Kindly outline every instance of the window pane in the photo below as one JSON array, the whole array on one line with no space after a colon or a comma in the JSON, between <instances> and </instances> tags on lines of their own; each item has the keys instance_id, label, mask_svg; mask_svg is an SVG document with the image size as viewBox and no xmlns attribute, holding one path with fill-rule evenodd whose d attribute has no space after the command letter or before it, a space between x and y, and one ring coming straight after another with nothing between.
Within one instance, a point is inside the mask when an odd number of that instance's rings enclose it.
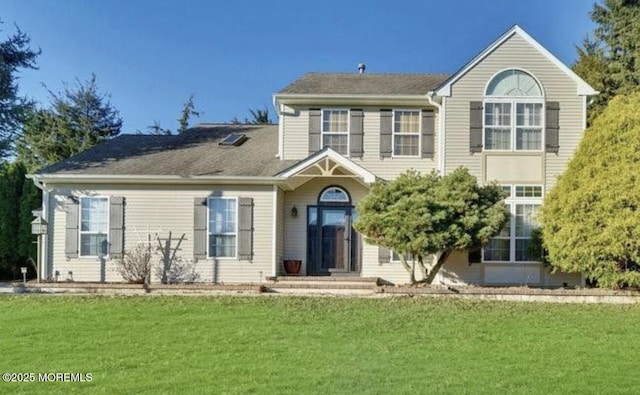
<instances>
[{"instance_id":1,"label":"window pane","mask_svg":"<svg viewBox=\"0 0 640 395\"><path fill-rule=\"evenodd\" d=\"M395 135L394 138L394 155L401 156L418 156L419 152L419 136L403 135Z\"/></svg>"},{"instance_id":2,"label":"window pane","mask_svg":"<svg viewBox=\"0 0 640 395\"><path fill-rule=\"evenodd\" d=\"M210 235L209 239L210 241L210 256L215 257L236 257L236 235Z\"/></svg>"},{"instance_id":3,"label":"window pane","mask_svg":"<svg viewBox=\"0 0 640 395\"><path fill-rule=\"evenodd\" d=\"M81 198L81 209L80 230L90 232L99 232L106 233L108 229L108 198Z\"/></svg>"},{"instance_id":4,"label":"window pane","mask_svg":"<svg viewBox=\"0 0 640 395\"><path fill-rule=\"evenodd\" d=\"M337 152L343 155L348 155L348 135L342 134L336 134L338 135L330 134L323 134L323 146L327 146L331 148Z\"/></svg>"},{"instance_id":5,"label":"window pane","mask_svg":"<svg viewBox=\"0 0 640 395\"><path fill-rule=\"evenodd\" d=\"M542 103L517 103L516 108L516 126L529 126L538 127L542 126Z\"/></svg>"},{"instance_id":6,"label":"window pane","mask_svg":"<svg viewBox=\"0 0 640 395\"><path fill-rule=\"evenodd\" d=\"M108 247L107 234L81 234L80 256L107 256Z\"/></svg>"},{"instance_id":7,"label":"window pane","mask_svg":"<svg viewBox=\"0 0 640 395\"><path fill-rule=\"evenodd\" d=\"M496 128L487 128L485 132L485 149L504 150L510 150L510 129Z\"/></svg>"},{"instance_id":8,"label":"window pane","mask_svg":"<svg viewBox=\"0 0 640 395\"><path fill-rule=\"evenodd\" d=\"M516 197L542 197L542 186L536 185L520 185L516 186Z\"/></svg>"},{"instance_id":9,"label":"window pane","mask_svg":"<svg viewBox=\"0 0 640 395\"><path fill-rule=\"evenodd\" d=\"M516 239L516 252L515 250L516 255L515 260L518 261L532 261L534 260L531 255L530 250L531 239Z\"/></svg>"},{"instance_id":10,"label":"window pane","mask_svg":"<svg viewBox=\"0 0 640 395\"><path fill-rule=\"evenodd\" d=\"M420 133L420 111L394 111L394 133Z\"/></svg>"},{"instance_id":11,"label":"window pane","mask_svg":"<svg viewBox=\"0 0 640 395\"><path fill-rule=\"evenodd\" d=\"M339 132L348 133L348 110L323 110L322 132Z\"/></svg>"},{"instance_id":12,"label":"window pane","mask_svg":"<svg viewBox=\"0 0 640 395\"><path fill-rule=\"evenodd\" d=\"M485 103L485 125L490 126L511 126L511 103Z\"/></svg>"},{"instance_id":13,"label":"window pane","mask_svg":"<svg viewBox=\"0 0 640 395\"><path fill-rule=\"evenodd\" d=\"M542 128L517 128L516 137L516 150L542 150Z\"/></svg>"},{"instance_id":14,"label":"window pane","mask_svg":"<svg viewBox=\"0 0 640 395\"><path fill-rule=\"evenodd\" d=\"M510 257L510 239L494 238L489 243L484 249L484 261L509 261Z\"/></svg>"},{"instance_id":15,"label":"window pane","mask_svg":"<svg viewBox=\"0 0 640 395\"><path fill-rule=\"evenodd\" d=\"M538 226L535 218L538 211L539 205L531 204L516 204L515 229L515 237L530 237L533 229Z\"/></svg>"},{"instance_id":16,"label":"window pane","mask_svg":"<svg viewBox=\"0 0 640 395\"><path fill-rule=\"evenodd\" d=\"M236 229L236 201L233 199L210 199L210 215L209 232L213 234L224 233L235 233Z\"/></svg>"}]
</instances>

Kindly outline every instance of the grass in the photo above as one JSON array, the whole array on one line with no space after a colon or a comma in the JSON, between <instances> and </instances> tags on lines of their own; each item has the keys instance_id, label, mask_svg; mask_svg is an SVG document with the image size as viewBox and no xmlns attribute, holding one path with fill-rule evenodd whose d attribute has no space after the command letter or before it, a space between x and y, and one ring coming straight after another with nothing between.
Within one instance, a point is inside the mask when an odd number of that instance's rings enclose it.
<instances>
[{"instance_id":1,"label":"grass","mask_svg":"<svg viewBox=\"0 0 640 395\"><path fill-rule=\"evenodd\" d=\"M387 298L383 299L266 297L106 297L21 296L0 298L0 372L72 372L93 373L91 383L0 383L0 393L103 393L108 394L131 393L148 394L171 393L307 393L326 394L449 393L454 394L563 393L640 393L640 377L637 373L637 325L640 321L640 305L572 305L473 301L438 298Z\"/></svg>"}]
</instances>

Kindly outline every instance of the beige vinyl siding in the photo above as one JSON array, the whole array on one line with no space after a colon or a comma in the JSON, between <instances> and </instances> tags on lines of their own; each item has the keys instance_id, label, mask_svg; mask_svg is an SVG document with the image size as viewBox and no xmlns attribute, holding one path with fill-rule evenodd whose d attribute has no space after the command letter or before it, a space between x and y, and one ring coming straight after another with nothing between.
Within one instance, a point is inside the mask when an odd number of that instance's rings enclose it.
<instances>
[{"instance_id":1,"label":"beige vinyl siding","mask_svg":"<svg viewBox=\"0 0 640 395\"><path fill-rule=\"evenodd\" d=\"M564 169L567 161L573 153L582 133L582 120L584 116L582 106L583 98L577 95L576 83L518 35L514 35L491 53L452 86L451 97L445 98L446 114L445 126L446 132L446 160L445 169L447 173L460 166L465 166L480 180L485 182L482 166L484 155L490 155L485 152L472 155L469 152L469 102L474 101L483 101L485 85L497 72L509 68L521 68L533 74L541 83L545 92L545 101L558 101L560 105L560 150L558 154L544 154L544 171L547 189L553 184L555 179Z\"/></svg>"},{"instance_id":2,"label":"beige vinyl siding","mask_svg":"<svg viewBox=\"0 0 640 395\"><path fill-rule=\"evenodd\" d=\"M350 195L354 205L367 194L368 189L357 182L349 178L339 178L319 177L309 181L293 191L286 191L284 197L284 216L285 234L284 259L291 259L302 260L302 265L301 274L306 274L307 250L307 207L317 205L318 196L325 187L333 185L339 186L345 189ZM298 209L298 214L295 218L291 216L291 210L294 206Z\"/></svg>"},{"instance_id":3,"label":"beige vinyl siding","mask_svg":"<svg viewBox=\"0 0 640 395\"><path fill-rule=\"evenodd\" d=\"M306 158L309 154L309 112L308 108L303 109L287 107L286 113L282 116L283 128L283 160L300 160Z\"/></svg>"},{"instance_id":4,"label":"beige vinyl siding","mask_svg":"<svg viewBox=\"0 0 640 395\"><path fill-rule=\"evenodd\" d=\"M356 158L350 159L382 179L391 179L396 177L402 172L412 168L423 172L427 172L435 169L437 165L438 129L439 115L436 110L435 123L435 142L436 152L433 159L411 158L380 158L380 107L373 107L351 106L363 109L363 143L364 153L362 158ZM309 107L301 107L289 112L283 117L284 127L284 160L302 160L309 155L308 147L309 113ZM421 109L413 107L400 106L399 109ZM394 108L388 106L384 109Z\"/></svg>"},{"instance_id":5,"label":"beige vinyl siding","mask_svg":"<svg viewBox=\"0 0 640 395\"><path fill-rule=\"evenodd\" d=\"M253 215L254 228L253 241L254 260L250 261L240 261L236 259L207 259L198 261L196 265L202 282L219 282L256 283L272 274L273 186L204 186L200 187L170 186L155 186L151 187L114 185L84 185L81 189L74 186L55 186L51 194L53 238L51 245L51 275L58 269L62 280L66 278L68 271L73 271L73 279L79 281L122 281L115 269L114 261L107 259L103 266L96 258L80 258L67 260L65 254L65 197L71 194L77 196L84 195L125 196L125 250L131 249L137 244L146 240L148 233L157 233L166 238L170 230L174 238L178 238L184 233L186 238L179 253L185 260L193 261L194 198L210 196L213 191L221 192L222 196L237 197L252 197L254 202ZM152 281L158 281L153 272Z\"/></svg>"}]
</instances>

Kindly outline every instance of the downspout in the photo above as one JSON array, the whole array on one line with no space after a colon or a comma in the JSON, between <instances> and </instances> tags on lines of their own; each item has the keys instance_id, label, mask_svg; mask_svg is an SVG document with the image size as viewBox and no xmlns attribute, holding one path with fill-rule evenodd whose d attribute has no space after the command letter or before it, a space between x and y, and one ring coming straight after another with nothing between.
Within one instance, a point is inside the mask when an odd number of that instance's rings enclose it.
<instances>
[{"instance_id":1,"label":"downspout","mask_svg":"<svg viewBox=\"0 0 640 395\"><path fill-rule=\"evenodd\" d=\"M46 220L49 225L52 221L49 217L49 193L45 187L45 184L39 180L37 175L27 175L26 177L32 181L36 187L42 191L42 217ZM38 273L39 279L49 279L48 266L48 259L49 255L48 250L48 241L50 233L50 228L46 235L41 240L42 245L40 246L41 262L40 273Z\"/></svg>"},{"instance_id":2,"label":"downspout","mask_svg":"<svg viewBox=\"0 0 640 395\"><path fill-rule=\"evenodd\" d=\"M279 103L277 98L274 94L272 104L276 113L278 117L278 152L276 156L282 160L283 158L283 149L284 151L283 142L284 129L283 114L283 105Z\"/></svg>"},{"instance_id":3,"label":"downspout","mask_svg":"<svg viewBox=\"0 0 640 395\"><path fill-rule=\"evenodd\" d=\"M437 166L438 172L442 175L444 175L445 169L445 134L444 121L445 115L443 110L444 106L440 104L433 100L435 94L434 90L427 93L426 97L429 104L437 108L438 110L438 161Z\"/></svg>"}]
</instances>

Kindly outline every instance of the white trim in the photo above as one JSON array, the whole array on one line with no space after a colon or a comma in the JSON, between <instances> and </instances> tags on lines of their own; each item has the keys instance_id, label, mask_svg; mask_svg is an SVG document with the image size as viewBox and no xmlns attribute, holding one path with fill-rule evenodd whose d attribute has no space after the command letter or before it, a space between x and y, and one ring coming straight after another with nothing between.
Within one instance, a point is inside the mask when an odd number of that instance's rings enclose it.
<instances>
[{"instance_id":1,"label":"white trim","mask_svg":"<svg viewBox=\"0 0 640 395\"><path fill-rule=\"evenodd\" d=\"M499 263L516 265L536 263L541 263L537 261L516 261L516 240L521 239L519 240L527 239L522 237L517 238L515 234L516 228L516 222L515 218L517 205L538 205L538 213L542 205L545 193L545 188L544 184L535 183L531 184L523 183L516 183L512 184L503 184L502 187L509 187L510 195L504 200L509 209L509 221L507 226L509 227L509 236L497 236L495 237L505 240L509 240L509 261L485 260L484 253L486 246L481 249L481 261L484 263ZM516 197L516 188L522 186L530 186L541 187L541 197Z\"/></svg>"},{"instance_id":2,"label":"white trim","mask_svg":"<svg viewBox=\"0 0 640 395\"><path fill-rule=\"evenodd\" d=\"M324 140L324 136L342 136L346 135L347 142L347 146L346 153L341 155L348 157L350 156L350 125L351 113L350 109L346 108L321 108L320 127L321 148L325 147ZM346 120L346 131L325 131L324 126L325 112L346 112L347 117Z\"/></svg>"},{"instance_id":3,"label":"white trim","mask_svg":"<svg viewBox=\"0 0 640 395\"><path fill-rule=\"evenodd\" d=\"M101 258L108 259L110 254L110 244L109 240L110 232L110 214L111 216L110 196L96 195L79 195L78 198L78 258ZM106 231L107 253L105 256L95 255L82 255L82 237L83 233L82 228L82 199L106 199L107 201L106 214L107 212L106 225ZM84 234L96 234L95 232L89 232L85 231Z\"/></svg>"},{"instance_id":4,"label":"white trim","mask_svg":"<svg viewBox=\"0 0 640 395\"><path fill-rule=\"evenodd\" d=\"M584 132L587 128L587 96L583 96L582 111L582 131Z\"/></svg>"},{"instance_id":5,"label":"white trim","mask_svg":"<svg viewBox=\"0 0 640 395\"><path fill-rule=\"evenodd\" d=\"M485 96L483 100L482 129L482 140L484 151L494 153L512 152L535 153L544 152L545 147L546 103L544 98L538 97L523 97L517 96L511 97ZM542 104L541 115L541 148L537 150L516 149L517 139L517 104ZM506 103L511 105L510 114L511 123L509 127L510 129L510 149L491 149L487 148L486 139L486 108L487 104L494 104L496 103L502 104Z\"/></svg>"},{"instance_id":6,"label":"white trim","mask_svg":"<svg viewBox=\"0 0 640 395\"><path fill-rule=\"evenodd\" d=\"M397 108L392 110L392 158L421 158L422 154L422 123L423 111L420 109L407 109ZM417 135L414 133L409 133L405 132L399 133L395 131L396 119L396 112L418 112L418 131ZM395 138L397 135L404 136L418 136L418 150L417 155L399 155L395 153Z\"/></svg>"},{"instance_id":7,"label":"white trim","mask_svg":"<svg viewBox=\"0 0 640 395\"><path fill-rule=\"evenodd\" d=\"M278 231L278 186L273 184L273 193L272 216L272 224L273 222L272 231L272 269L271 274L273 277L277 276L277 267L278 263L277 248L277 240L279 236Z\"/></svg>"},{"instance_id":8,"label":"white trim","mask_svg":"<svg viewBox=\"0 0 640 395\"><path fill-rule=\"evenodd\" d=\"M517 25L515 25L481 52L461 69L457 72L443 85L435 92L439 96L451 96L451 86L466 74L470 70L483 60L497 48L514 35L517 34L532 46L576 83L577 87L577 95L582 95L587 96L599 93L583 80L568 67L546 49L522 29Z\"/></svg>"},{"instance_id":9,"label":"white trim","mask_svg":"<svg viewBox=\"0 0 640 395\"><path fill-rule=\"evenodd\" d=\"M206 247L207 259L212 260L238 260L238 228L239 208L238 197L234 196L207 196L207 238ZM210 255L210 238L211 234L210 225L211 201L212 199L225 200L235 200L235 231L233 234L235 237L235 255L222 257ZM232 233L225 233L223 234L216 234L219 235L232 235Z\"/></svg>"},{"instance_id":10,"label":"white trim","mask_svg":"<svg viewBox=\"0 0 640 395\"><path fill-rule=\"evenodd\" d=\"M446 170L446 108L446 104L447 98L443 96L442 102L438 116L439 125L438 144L439 148L438 157L438 164L440 175L444 175Z\"/></svg>"},{"instance_id":11,"label":"white trim","mask_svg":"<svg viewBox=\"0 0 640 395\"><path fill-rule=\"evenodd\" d=\"M334 161L341 166L363 178L364 182L369 184L375 182L376 178L374 174L350 160L344 156L338 153L329 147L326 147L321 151L308 157L292 167L278 174L279 180L285 180L293 176L319 161L320 159L328 158Z\"/></svg>"},{"instance_id":12,"label":"white trim","mask_svg":"<svg viewBox=\"0 0 640 395\"><path fill-rule=\"evenodd\" d=\"M49 191L43 188L42 191L42 203L43 217L48 223L48 229L47 234L42 237L41 254L40 281L48 280L48 264L49 250L48 252L49 243L48 241L50 236L53 232L52 223L53 222L49 216L50 214L50 198Z\"/></svg>"}]
</instances>

